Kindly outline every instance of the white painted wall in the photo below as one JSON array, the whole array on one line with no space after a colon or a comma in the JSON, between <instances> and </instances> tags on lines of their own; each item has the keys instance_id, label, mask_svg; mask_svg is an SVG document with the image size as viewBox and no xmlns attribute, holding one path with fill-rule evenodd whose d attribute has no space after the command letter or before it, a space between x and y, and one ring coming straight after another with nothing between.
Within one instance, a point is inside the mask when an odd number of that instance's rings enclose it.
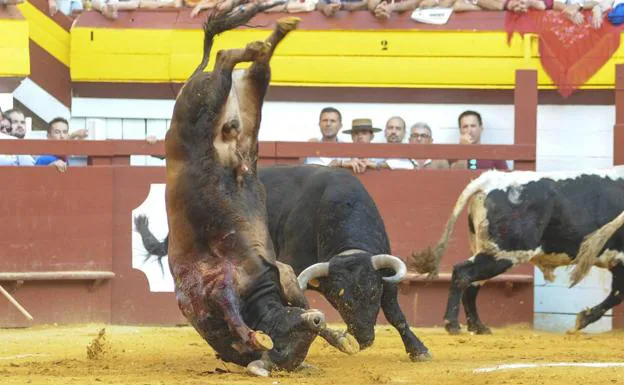
<instances>
[{"instance_id":1,"label":"white painted wall","mask_svg":"<svg viewBox=\"0 0 624 385\"><path fill-rule=\"evenodd\" d=\"M11 93L0 93L0 110L5 111L13 108L13 97Z\"/></svg>"},{"instance_id":2,"label":"white painted wall","mask_svg":"<svg viewBox=\"0 0 624 385\"><path fill-rule=\"evenodd\" d=\"M354 118L371 118L375 126L383 128L387 119L395 114L403 117L409 125L421 121L427 122L433 129L435 143L457 143L459 136L457 128L457 116L466 109L474 109L482 114L485 128L482 139L483 144L513 144L514 116L513 105L494 105L474 104L470 105L363 103L329 103L265 102L260 132L260 140L306 141L310 138L319 136L318 120L320 109L330 105L339 109L343 115L343 129L347 129ZM611 167L613 154L612 150L614 117L615 111L613 106L575 106L543 105L538 107L537 170L577 169L587 167ZM98 118L97 139L114 138L143 138L150 132L163 139L175 104L173 100L139 100L74 98L72 130L85 123L87 118ZM164 164L159 160L142 157L133 158L133 164ZM375 136L374 142L384 142L383 132ZM339 134L343 140L350 141L350 135Z\"/></svg>"},{"instance_id":3,"label":"white painted wall","mask_svg":"<svg viewBox=\"0 0 624 385\"><path fill-rule=\"evenodd\" d=\"M71 114L70 110L57 99L27 77L20 84L15 90L13 94L14 98L18 100L42 119L47 122L48 122L57 117L62 117L66 119L70 118Z\"/></svg>"}]
</instances>

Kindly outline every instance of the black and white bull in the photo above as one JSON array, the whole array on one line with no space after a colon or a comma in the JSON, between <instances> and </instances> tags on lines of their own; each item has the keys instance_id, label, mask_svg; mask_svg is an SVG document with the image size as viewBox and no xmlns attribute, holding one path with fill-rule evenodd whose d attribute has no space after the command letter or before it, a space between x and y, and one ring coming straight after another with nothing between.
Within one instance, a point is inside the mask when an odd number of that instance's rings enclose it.
<instances>
[{"instance_id":1,"label":"black and white bull","mask_svg":"<svg viewBox=\"0 0 624 385\"><path fill-rule=\"evenodd\" d=\"M603 302L592 308L579 313L573 331L578 331L601 318L604 313L621 302L624 291L624 231L620 228L624 222L624 167L616 167L611 169L580 172L540 172L522 171L510 172L488 171L469 183L459 196L442 236L434 250L429 249L413 256L413 267L420 272L435 275L454 226L464 207L468 204L469 236L472 255L467 261L456 264L453 269L447 306L444 318L446 330L453 335L459 333L458 313L461 299L466 316L468 330L480 334L491 333L490 329L480 321L475 301L482 283L518 265L529 261L540 269L548 282L554 279L553 270L560 266L575 265L571 275L571 286L576 285L594 265L611 270L613 279L611 292Z\"/></svg>"},{"instance_id":2,"label":"black and white bull","mask_svg":"<svg viewBox=\"0 0 624 385\"><path fill-rule=\"evenodd\" d=\"M169 265L175 284L175 291L181 311L198 332L213 348L222 360L245 366L253 373L266 376L273 365L290 371L301 366L312 342L324 326L324 315L319 311L306 309L305 299L289 266L277 262L266 224L265 193L256 175L258 147L257 143L263 99L270 80L269 60L278 44L298 24L299 18L281 18L265 42L258 41L248 44L245 49L219 50L212 73L203 71L207 64L214 36L245 23L253 16L276 3L264 5L249 4L228 13L209 18L204 27L204 52L202 62L180 91L175 104L170 128L166 136L166 206L169 230L168 251ZM234 71L234 65L243 62L253 62L248 69Z\"/></svg>"},{"instance_id":3,"label":"black and white bull","mask_svg":"<svg viewBox=\"0 0 624 385\"><path fill-rule=\"evenodd\" d=\"M358 178L344 170L308 165L304 166L276 166L259 169L259 178L266 190L269 231L274 245L278 260L292 266L298 277L301 289L311 288L323 294L338 311L348 327L346 335L326 328L320 332L322 336L344 352L352 353L353 349L366 348L373 343L375 336L374 326L381 306L388 321L397 329L412 360L422 360L430 357L429 351L410 329L409 325L398 303L397 284L407 272L402 260L392 255L384 224L374 202ZM146 217L140 216L135 219L136 227L148 252L159 257L164 257L168 237L162 242L156 239L149 230ZM349 333L356 337L357 343L349 340Z\"/></svg>"}]
</instances>

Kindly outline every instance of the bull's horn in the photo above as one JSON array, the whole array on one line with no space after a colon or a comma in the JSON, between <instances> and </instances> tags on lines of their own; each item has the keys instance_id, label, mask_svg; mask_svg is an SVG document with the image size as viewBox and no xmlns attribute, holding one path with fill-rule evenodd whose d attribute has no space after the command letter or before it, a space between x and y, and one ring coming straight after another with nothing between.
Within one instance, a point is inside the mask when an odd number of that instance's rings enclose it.
<instances>
[{"instance_id":1,"label":"bull's horn","mask_svg":"<svg viewBox=\"0 0 624 385\"><path fill-rule=\"evenodd\" d=\"M322 263L317 263L310 266L301 272L297 278L300 289L304 291L307 287L307 283L311 280L315 278L324 277L328 275L329 267L329 262L324 262Z\"/></svg>"},{"instance_id":2,"label":"bull's horn","mask_svg":"<svg viewBox=\"0 0 624 385\"><path fill-rule=\"evenodd\" d=\"M406 274L407 270L405 263L399 258L395 256L387 254L381 254L372 256L371 261L374 268L376 270L387 268L393 269L395 273L393 276L387 277L382 277L385 281L393 283L397 283L401 281Z\"/></svg>"},{"instance_id":3,"label":"bull's horn","mask_svg":"<svg viewBox=\"0 0 624 385\"><path fill-rule=\"evenodd\" d=\"M325 327L325 319L324 315L321 311L317 310L309 310L302 314L301 313L301 318L309 329L314 330L319 330Z\"/></svg>"}]
</instances>

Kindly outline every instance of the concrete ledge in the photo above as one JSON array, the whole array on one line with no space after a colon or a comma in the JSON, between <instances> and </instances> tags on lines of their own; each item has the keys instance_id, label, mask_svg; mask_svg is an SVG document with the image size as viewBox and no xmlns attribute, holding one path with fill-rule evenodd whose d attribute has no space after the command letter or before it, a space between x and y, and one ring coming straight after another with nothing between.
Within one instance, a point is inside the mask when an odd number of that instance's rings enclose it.
<instances>
[{"instance_id":1,"label":"concrete ledge","mask_svg":"<svg viewBox=\"0 0 624 385\"><path fill-rule=\"evenodd\" d=\"M434 279L428 279L427 275L423 275L416 273L407 273L405 277L402 281L406 283L417 282L450 282L452 273L440 273L438 277ZM534 279L532 275L522 274L502 274L491 279L487 282L501 282L524 283L532 283Z\"/></svg>"},{"instance_id":2,"label":"concrete ledge","mask_svg":"<svg viewBox=\"0 0 624 385\"><path fill-rule=\"evenodd\" d=\"M0 281L16 281L39 280L98 280L111 279L115 277L115 273L107 271L55 271L53 272L8 272L0 273Z\"/></svg>"}]
</instances>

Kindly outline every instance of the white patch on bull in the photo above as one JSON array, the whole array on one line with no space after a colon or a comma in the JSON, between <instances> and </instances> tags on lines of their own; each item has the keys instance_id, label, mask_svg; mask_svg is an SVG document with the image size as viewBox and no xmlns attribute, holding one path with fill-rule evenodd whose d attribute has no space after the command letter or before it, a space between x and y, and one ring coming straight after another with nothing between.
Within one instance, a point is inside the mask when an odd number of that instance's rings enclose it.
<instances>
[{"instance_id":1,"label":"white patch on bull","mask_svg":"<svg viewBox=\"0 0 624 385\"><path fill-rule=\"evenodd\" d=\"M220 162L223 166L230 167L238 167L240 160L238 153L240 147L238 143L242 137L241 133L244 133L243 121L240 108L239 96L237 89L236 84L242 80L244 72L240 70L237 70L232 73L232 85L226 101L222 109L219 120L215 122L214 130L215 130L214 146ZM239 121L239 126L238 130L239 134L233 137L225 137L221 127L234 120Z\"/></svg>"},{"instance_id":2,"label":"white patch on bull","mask_svg":"<svg viewBox=\"0 0 624 385\"><path fill-rule=\"evenodd\" d=\"M574 171L551 171L547 172L525 171L516 171L508 172L496 170L491 170L481 174L478 178L471 182L468 186L473 193L479 190L486 192L486 194L493 190L499 189L504 191L508 188L515 186L523 186L529 183L545 179L551 179L555 181L570 179L575 179L582 176L597 176L614 180L624 179L624 165L604 169L590 169Z\"/></svg>"},{"instance_id":3,"label":"white patch on bull","mask_svg":"<svg viewBox=\"0 0 624 385\"><path fill-rule=\"evenodd\" d=\"M521 202L520 197L523 190L523 186L515 185L515 184L509 187L508 195L508 198L509 202L515 205L519 205Z\"/></svg>"},{"instance_id":4,"label":"white patch on bull","mask_svg":"<svg viewBox=\"0 0 624 385\"><path fill-rule=\"evenodd\" d=\"M604 253L599 256L597 262L593 265L595 266L607 269L613 268L618 262L624 264L624 253L618 250L606 249Z\"/></svg>"},{"instance_id":5,"label":"white patch on bull","mask_svg":"<svg viewBox=\"0 0 624 385\"><path fill-rule=\"evenodd\" d=\"M512 251L498 250L493 254L496 259L503 259L511 261L514 266L529 262L541 270L546 281L553 282L555 277L553 271L558 267L572 265L574 262L569 254L563 253L545 253L541 246L532 250L518 250ZM601 268L610 269L618 263L624 263L624 253L616 250L607 249L595 261L594 266Z\"/></svg>"}]
</instances>

